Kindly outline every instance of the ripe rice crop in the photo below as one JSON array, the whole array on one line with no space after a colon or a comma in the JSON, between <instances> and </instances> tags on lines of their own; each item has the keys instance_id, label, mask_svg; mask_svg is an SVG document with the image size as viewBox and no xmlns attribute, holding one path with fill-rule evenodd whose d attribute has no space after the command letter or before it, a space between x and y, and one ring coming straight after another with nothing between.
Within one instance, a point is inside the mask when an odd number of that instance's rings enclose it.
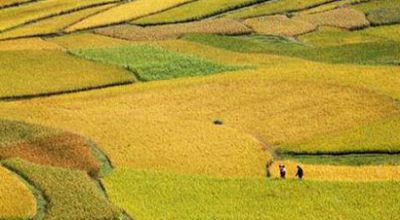
<instances>
[{"instance_id":1,"label":"ripe rice crop","mask_svg":"<svg viewBox=\"0 0 400 220\"><path fill-rule=\"evenodd\" d=\"M64 15L54 17L50 18L30 24L14 29L5 32L0 34L0 39L5 39L14 38L35 36L53 34L58 33L62 33L63 29L76 22L90 15L114 6L116 4L107 4L107 5L90 8L85 10L81 10L76 12Z\"/></svg>"},{"instance_id":2,"label":"ripe rice crop","mask_svg":"<svg viewBox=\"0 0 400 220\"><path fill-rule=\"evenodd\" d=\"M206 77L157 82L52 98L44 100L34 100L22 103L5 103L1 105L0 112L1 116L64 129L84 135L99 144L109 156L113 164L118 167L131 167L143 169L168 170L181 173L204 174L222 176L260 176L265 174L265 163L270 157L265 150L277 145L300 142L317 136L349 129L399 113L398 109L391 99L360 88L358 83L370 80L376 84L376 78L369 74L389 75L391 70L378 72L370 67L365 67L365 71L356 66L346 66L330 69L329 65L314 64L303 61L301 66L288 63L273 65L268 69L225 74ZM396 82L398 74L394 74L390 84L380 83L387 91L391 88L399 92ZM223 125L218 126L213 124L214 119L223 120ZM343 79L336 79L332 72L342 73ZM350 87L352 78L356 83L357 87ZM367 74L347 77L353 73ZM51 112L51 117L45 116Z\"/></svg>"},{"instance_id":3,"label":"ripe rice crop","mask_svg":"<svg viewBox=\"0 0 400 220\"><path fill-rule=\"evenodd\" d=\"M245 24L250 27L256 32L262 34L270 35L274 35L288 37L294 36L306 33L316 30L318 26L308 22L304 22L300 20L296 20L290 19L286 16L282 15L276 15L274 16L269 16L261 17L250 19L245 20Z\"/></svg>"},{"instance_id":4,"label":"ripe rice crop","mask_svg":"<svg viewBox=\"0 0 400 220\"><path fill-rule=\"evenodd\" d=\"M47 200L48 203L44 219L89 219L116 219L120 212L111 204L89 176L87 176L85 172L47 166L38 165L18 159L14 160L8 160L4 162L6 166L11 168L30 181L37 188L41 190Z\"/></svg>"},{"instance_id":5,"label":"ripe rice crop","mask_svg":"<svg viewBox=\"0 0 400 220\"><path fill-rule=\"evenodd\" d=\"M36 201L34 196L24 184L15 176L10 172L0 165L0 175L1 179L0 184L0 218L3 219L31 218L36 214Z\"/></svg>"},{"instance_id":6,"label":"ripe rice crop","mask_svg":"<svg viewBox=\"0 0 400 220\"><path fill-rule=\"evenodd\" d=\"M397 7L385 8L381 8L370 12L367 16L368 20L374 25L396 24L399 23L400 23L400 3Z\"/></svg>"},{"instance_id":7,"label":"ripe rice crop","mask_svg":"<svg viewBox=\"0 0 400 220\"><path fill-rule=\"evenodd\" d=\"M347 8L341 8L329 11L315 14L303 15L299 15L294 17L293 19L305 22L311 23L318 26L331 26L349 29L358 29L369 25L368 21L363 13L353 9Z\"/></svg>"},{"instance_id":8,"label":"ripe rice crop","mask_svg":"<svg viewBox=\"0 0 400 220\"><path fill-rule=\"evenodd\" d=\"M173 52L168 51L159 47L147 45L137 45L135 46L124 46L112 48L100 49L90 49L73 51L73 53L84 58L101 62L123 66L127 66L130 70L134 71L139 79L144 81L169 79L173 78L182 77L203 75L239 69L237 67L215 64L206 60Z\"/></svg>"},{"instance_id":9,"label":"ripe rice crop","mask_svg":"<svg viewBox=\"0 0 400 220\"><path fill-rule=\"evenodd\" d=\"M136 219L156 219L161 216L168 219L311 219L328 219L334 216L339 219L376 219L400 215L398 204L400 197L400 182L341 182L303 181L288 180L284 181L276 180L266 180L262 178L229 178L225 179L199 176L183 176L170 173L164 173L140 171L129 169L117 169L110 176L106 177L104 181L111 199L123 208Z\"/></svg>"},{"instance_id":10,"label":"ripe rice crop","mask_svg":"<svg viewBox=\"0 0 400 220\"><path fill-rule=\"evenodd\" d=\"M54 50L37 50L33 51L6 51L0 53L0 86L0 97L10 97L58 92L74 90L122 82L130 82L134 81L134 76L130 73L120 68L96 63L68 55L60 51ZM26 85L29 81L29 86Z\"/></svg>"},{"instance_id":11,"label":"ripe rice crop","mask_svg":"<svg viewBox=\"0 0 400 220\"><path fill-rule=\"evenodd\" d=\"M373 11L376 10L384 8L400 7L400 0L368 0L370 1L360 4L352 5L351 7L358 10L362 11L366 14L368 14Z\"/></svg>"},{"instance_id":12,"label":"ripe rice crop","mask_svg":"<svg viewBox=\"0 0 400 220\"><path fill-rule=\"evenodd\" d=\"M243 34L247 34L251 32L251 30L241 23L237 21L228 19L216 19L212 20L206 20L202 21L185 23L181 24L175 24L155 26L151 26L144 28L138 26L128 25L114 26L95 30L95 33L113 37L125 39L130 40L158 40L171 39L177 38L186 34L201 33L217 34L234 35Z\"/></svg>"},{"instance_id":13,"label":"ripe rice crop","mask_svg":"<svg viewBox=\"0 0 400 220\"><path fill-rule=\"evenodd\" d=\"M217 0L219 1L211 0L200 0L190 3L186 4L182 6L178 7L153 15L149 16L133 21L134 24L148 25L151 24L161 24L182 22L198 20L215 15L237 8L265 1L266 0Z\"/></svg>"},{"instance_id":14,"label":"ripe rice crop","mask_svg":"<svg viewBox=\"0 0 400 220\"><path fill-rule=\"evenodd\" d=\"M59 50L63 49L55 44L48 42L45 41L40 38L29 38L27 39L23 39L4 41L0 41L0 51L6 51L25 50Z\"/></svg>"},{"instance_id":15,"label":"ripe rice crop","mask_svg":"<svg viewBox=\"0 0 400 220\"><path fill-rule=\"evenodd\" d=\"M382 166L383 165L373 166L345 166L325 165L321 165L303 164L301 165L305 172L305 178L308 180L331 181L352 181L354 182L359 181L363 182L372 181L396 181L400 180L400 166L392 166L388 165ZM297 170L296 166L299 164L294 161L275 161L272 166L271 171L272 177L278 178L280 177L278 164L284 164L286 168L287 172L287 179L294 179L297 177L295 175Z\"/></svg>"},{"instance_id":16,"label":"ripe rice crop","mask_svg":"<svg viewBox=\"0 0 400 220\"><path fill-rule=\"evenodd\" d=\"M394 153L399 152L400 140L397 134L400 130L400 116L396 116L391 118L386 119L363 126L342 132L329 134L317 137L308 141L282 146L281 150L287 152L304 153L308 154L323 153L365 153L372 152ZM379 149L375 148L379 145Z\"/></svg>"},{"instance_id":17,"label":"ripe rice crop","mask_svg":"<svg viewBox=\"0 0 400 220\"><path fill-rule=\"evenodd\" d=\"M387 26L381 26L369 28L362 31L364 33L370 36L372 36L382 38L389 40L400 42L400 25L389 25Z\"/></svg>"},{"instance_id":18,"label":"ripe rice crop","mask_svg":"<svg viewBox=\"0 0 400 220\"><path fill-rule=\"evenodd\" d=\"M308 8L313 6L330 2L332 0L282 0L278 1L268 1L264 3L255 5L251 7L248 7L230 12L223 16L230 18L239 19L255 17L269 15L282 14L296 11Z\"/></svg>"},{"instance_id":19,"label":"ripe rice crop","mask_svg":"<svg viewBox=\"0 0 400 220\"><path fill-rule=\"evenodd\" d=\"M32 4L28 4L17 7L8 8L0 11L0 31L2 31L16 27L32 21L61 14L67 12L77 10L86 7L92 6L109 2L112 2L112 0L47 0L45 1L39 1Z\"/></svg>"},{"instance_id":20,"label":"ripe rice crop","mask_svg":"<svg viewBox=\"0 0 400 220\"><path fill-rule=\"evenodd\" d=\"M50 38L46 38L45 40L68 50L77 49L97 48L101 48L114 47L128 44L131 42L123 40L109 37L96 34L88 33L80 33L78 34L71 34L58 37Z\"/></svg>"},{"instance_id":21,"label":"ripe rice crop","mask_svg":"<svg viewBox=\"0 0 400 220\"><path fill-rule=\"evenodd\" d=\"M298 37L300 41L308 45L311 45L317 47L328 47L345 45L365 43L370 43L383 41L381 36L374 36L367 34L368 30L373 28L369 28L364 31L349 31L337 28L325 27L321 27L318 31L306 34Z\"/></svg>"},{"instance_id":22,"label":"ripe rice crop","mask_svg":"<svg viewBox=\"0 0 400 220\"><path fill-rule=\"evenodd\" d=\"M330 3L324 4L318 7L307 9L303 11L297 12L300 14L312 14L324 12L340 8L344 7L348 7L351 5L355 5L363 3L370 1L371 0L341 0L339 1L334 1Z\"/></svg>"},{"instance_id":23,"label":"ripe rice crop","mask_svg":"<svg viewBox=\"0 0 400 220\"><path fill-rule=\"evenodd\" d=\"M333 46L329 47L311 47L300 43L277 37L261 36L238 36L234 37L230 36L206 35L191 35L183 37L183 39L196 42L237 52L248 53L262 53L287 56L322 62L333 63L353 63L367 65L398 65L400 62L400 54L395 51L400 50L400 46L397 42L389 41L382 39L378 42L356 43L354 44Z\"/></svg>"},{"instance_id":24,"label":"ripe rice crop","mask_svg":"<svg viewBox=\"0 0 400 220\"><path fill-rule=\"evenodd\" d=\"M77 23L66 29L68 31L73 31L108 25L118 23L135 19L162 11L191 1L193 0L136 0L136 1L125 3L118 6L110 9L106 11L90 17L82 21Z\"/></svg>"},{"instance_id":25,"label":"ripe rice crop","mask_svg":"<svg viewBox=\"0 0 400 220\"><path fill-rule=\"evenodd\" d=\"M2 8L14 6L18 6L17 5L29 2L37 1L35 0L2 0L0 3L0 9Z\"/></svg>"}]
</instances>

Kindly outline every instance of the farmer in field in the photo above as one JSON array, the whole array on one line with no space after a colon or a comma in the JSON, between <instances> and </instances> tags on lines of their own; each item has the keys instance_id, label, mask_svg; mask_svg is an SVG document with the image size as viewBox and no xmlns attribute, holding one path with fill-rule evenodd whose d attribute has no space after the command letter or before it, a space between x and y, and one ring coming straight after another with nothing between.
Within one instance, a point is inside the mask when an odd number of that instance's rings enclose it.
<instances>
[{"instance_id":1,"label":"farmer in field","mask_svg":"<svg viewBox=\"0 0 400 220\"><path fill-rule=\"evenodd\" d=\"M300 181L301 179L302 181L304 174L304 172L301 166L299 165L297 165L297 171L296 175Z\"/></svg>"},{"instance_id":2,"label":"farmer in field","mask_svg":"<svg viewBox=\"0 0 400 220\"><path fill-rule=\"evenodd\" d=\"M281 164L279 166L280 173L280 177L283 179L285 179L286 175L286 170L285 165Z\"/></svg>"}]
</instances>

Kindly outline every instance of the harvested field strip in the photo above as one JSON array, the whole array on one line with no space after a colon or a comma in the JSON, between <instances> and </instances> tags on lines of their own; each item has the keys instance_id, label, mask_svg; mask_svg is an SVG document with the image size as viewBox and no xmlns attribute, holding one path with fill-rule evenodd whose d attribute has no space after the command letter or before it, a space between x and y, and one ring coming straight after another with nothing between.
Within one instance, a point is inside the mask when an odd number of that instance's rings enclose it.
<instances>
[{"instance_id":1,"label":"harvested field strip","mask_svg":"<svg viewBox=\"0 0 400 220\"><path fill-rule=\"evenodd\" d=\"M325 135L318 137L302 143L297 143L281 146L280 150L284 152L295 153L320 154L329 153L333 154L338 153L374 153L378 152L383 153L399 153L400 139L398 135L400 131L400 116L396 116L357 128L352 129L342 132Z\"/></svg>"},{"instance_id":2,"label":"harvested field strip","mask_svg":"<svg viewBox=\"0 0 400 220\"><path fill-rule=\"evenodd\" d=\"M61 50L62 48L56 44L42 40L41 38L31 38L27 39L23 39L4 41L0 41L0 51L8 51L27 50Z\"/></svg>"},{"instance_id":3,"label":"harvested field strip","mask_svg":"<svg viewBox=\"0 0 400 220\"><path fill-rule=\"evenodd\" d=\"M18 7L8 8L0 11L0 32L21 26L27 24L56 16L65 14L76 11L81 10L88 8L102 5L112 3L113 0L52 0L47 0L45 1L39 1L32 4L29 4Z\"/></svg>"},{"instance_id":4,"label":"harvested field strip","mask_svg":"<svg viewBox=\"0 0 400 220\"><path fill-rule=\"evenodd\" d=\"M226 14L223 16L225 17L237 19L249 18L261 16L288 13L294 12L307 9L317 7L329 3L336 1L337 0L280 0L278 1L268 1L264 3L234 11Z\"/></svg>"},{"instance_id":5,"label":"harvested field strip","mask_svg":"<svg viewBox=\"0 0 400 220\"><path fill-rule=\"evenodd\" d=\"M136 46L122 46L114 48L77 50L71 52L79 56L88 59L121 66L125 66L132 71L136 73L139 80L145 81L171 79L172 78L194 76L204 75L227 71L231 71L239 69L238 67L215 64L209 61L194 57L188 56L174 52L171 52L158 47L147 45L138 45Z\"/></svg>"},{"instance_id":6,"label":"harvested field strip","mask_svg":"<svg viewBox=\"0 0 400 220\"><path fill-rule=\"evenodd\" d=\"M85 172L39 165L38 165L17 159L15 160L9 160L2 162L8 167L16 171L25 178L34 184L35 187L42 191L46 199L49 202L44 219L116 219L120 211L111 204L92 180L87 176Z\"/></svg>"},{"instance_id":7,"label":"harvested field strip","mask_svg":"<svg viewBox=\"0 0 400 220\"><path fill-rule=\"evenodd\" d=\"M310 180L327 181L348 181L357 182L380 181L400 181L400 166L385 165L381 165L357 166L333 165L324 165L302 164L302 167L305 171L305 178ZM285 164L287 171L287 178L292 179L296 179L296 166L300 163L290 160L292 161L274 161L270 170L271 170L272 177L278 178L280 176L279 171L279 164Z\"/></svg>"},{"instance_id":8,"label":"harvested field strip","mask_svg":"<svg viewBox=\"0 0 400 220\"><path fill-rule=\"evenodd\" d=\"M311 23L298 20L291 19L284 15L277 15L271 16L259 17L245 20L244 23L245 24L253 29L257 33L269 35L274 35L286 37L291 37L306 33L313 31L317 29L317 25Z\"/></svg>"},{"instance_id":9,"label":"harvested field strip","mask_svg":"<svg viewBox=\"0 0 400 220\"><path fill-rule=\"evenodd\" d=\"M265 180L265 178L217 178L197 176L183 176L170 173L147 172L130 169L116 169L112 174L104 179L110 198L118 205L124 208L136 219L156 219L160 216L170 219L300 219L329 219L328 215L343 219L374 219L383 216L400 216L398 205L400 190L400 182L337 182L305 181L301 182L292 180L283 181L277 180ZM321 205L321 194L324 198L323 201L324 205Z\"/></svg>"},{"instance_id":10,"label":"harvested field strip","mask_svg":"<svg viewBox=\"0 0 400 220\"><path fill-rule=\"evenodd\" d=\"M400 112L392 99L358 87L359 83L367 81L377 84L376 76L394 76L382 78L392 81L378 83L387 92L392 89L398 92L398 75L395 68L376 68L345 65L333 69L332 66L302 61L298 63L284 63L272 65L263 69L185 79L145 83L124 87L31 101L1 104L0 116L60 128L89 137L102 147L116 167L131 167L141 169L169 170L180 173L201 174L220 176L261 176L265 174L265 161L270 157L265 150L264 142L270 146L288 143L295 143L329 133L343 131L389 117ZM212 122L216 119L223 120L223 125L217 126ZM336 79L335 72L342 75ZM372 87L376 92L380 88ZM248 114L249 110L255 113ZM45 116L51 113L51 117Z\"/></svg>"},{"instance_id":11,"label":"harvested field strip","mask_svg":"<svg viewBox=\"0 0 400 220\"><path fill-rule=\"evenodd\" d=\"M146 25L150 25L172 23L184 22L198 20L216 15L225 12L258 3L266 1L267 0L221 0L217 1L213 0L199 0L188 4L168 10L164 12L149 16L133 21L134 24Z\"/></svg>"},{"instance_id":12,"label":"harvested field strip","mask_svg":"<svg viewBox=\"0 0 400 220\"><path fill-rule=\"evenodd\" d=\"M21 27L4 32L0 34L0 39L9 39L25 37L40 36L54 34L61 34L66 27L86 17L109 8L115 6L115 4L106 4L106 5L90 8L71 13L42 20L37 22L25 25Z\"/></svg>"},{"instance_id":13,"label":"harvested field strip","mask_svg":"<svg viewBox=\"0 0 400 220\"><path fill-rule=\"evenodd\" d=\"M101 27L106 26L112 24L116 24L139 18L144 16L149 15L172 8L177 7L183 4L193 1L194 0L136 0L136 1L125 3L99 14L90 17L67 28L66 31L73 31L92 28L97 27Z\"/></svg>"},{"instance_id":14,"label":"harvested field strip","mask_svg":"<svg viewBox=\"0 0 400 220\"><path fill-rule=\"evenodd\" d=\"M121 68L101 64L74 57L57 50L33 50L28 51L7 51L0 53L0 64L2 67L0 71L0 98L4 100L9 100L39 96L43 96L47 94L58 94L86 90L89 88L95 88L102 87L109 85L121 84L135 81L134 76L129 72ZM26 86L28 81L30 86Z\"/></svg>"},{"instance_id":15,"label":"harvested field strip","mask_svg":"<svg viewBox=\"0 0 400 220\"><path fill-rule=\"evenodd\" d=\"M45 38L46 41L53 43L59 46L68 50L76 49L99 48L115 47L130 44L130 42L123 40L109 37L96 34L88 33L80 33L78 34L73 34L50 38Z\"/></svg>"},{"instance_id":16,"label":"harvested field strip","mask_svg":"<svg viewBox=\"0 0 400 220\"><path fill-rule=\"evenodd\" d=\"M343 154L339 155L325 154L316 155L308 154L279 154L277 160L285 160L296 161L302 164L327 165L346 165L350 166L379 165L393 165L400 166L400 154L370 153L365 153L361 154Z\"/></svg>"},{"instance_id":17,"label":"harvested field strip","mask_svg":"<svg viewBox=\"0 0 400 220\"><path fill-rule=\"evenodd\" d=\"M360 29L368 26L369 24L368 20L362 12L353 9L347 8L341 8L325 12L308 15L299 15L294 17L293 19L313 24L317 26L332 26L352 30L356 29Z\"/></svg>"},{"instance_id":18,"label":"harvested field strip","mask_svg":"<svg viewBox=\"0 0 400 220\"><path fill-rule=\"evenodd\" d=\"M300 58L314 61L332 63L351 63L367 65L398 65L400 62L400 54L396 52L400 50L400 45L396 42L390 41L374 42L360 43L348 45L343 45L319 48L308 46L282 38L266 36L239 36L235 37L229 36L207 35L187 35L183 39L205 44L211 46L217 47L237 52L248 53L262 53L287 56Z\"/></svg>"},{"instance_id":19,"label":"harvested field strip","mask_svg":"<svg viewBox=\"0 0 400 220\"><path fill-rule=\"evenodd\" d=\"M117 38L122 38L122 39L138 41L145 40L157 40L172 39L180 37L186 34L201 33L218 34L231 35L248 34L253 31L238 21L233 20L229 19L216 19L214 20L208 20L178 24L163 25L157 26L141 27L132 25L128 25L114 26L95 30L95 33Z\"/></svg>"},{"instance_id":20,"label":"harvested field strip","mask_svg":"<svg viewBox=\"0 0 400 220\"><path fill-rule=\"evenodd\" d=\"M21 219L34 217L37 213L36 212L37 203L34 196L28 187L18 178L11 172L4 168L5 167L0 166L0 175L1 179L0 186L0 219L14 219L21 218Z\"/></svg>"}]
</instances>

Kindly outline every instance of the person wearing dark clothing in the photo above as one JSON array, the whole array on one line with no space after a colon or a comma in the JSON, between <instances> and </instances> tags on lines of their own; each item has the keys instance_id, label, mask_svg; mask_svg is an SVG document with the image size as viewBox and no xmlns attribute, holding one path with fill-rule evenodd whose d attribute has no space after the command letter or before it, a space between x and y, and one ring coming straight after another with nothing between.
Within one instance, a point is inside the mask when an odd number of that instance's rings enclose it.
<instances>
[{"instance_id":1,"label":"person wearing dark clothing","mask_svg":"<svg viewBox=\"0 0 400 220\"><path fill-rule=\"evenodd\" d=\"M296 176L300 179L298 180L302 180L304 175L304 172L301 166L299 165L297 165L297 171Z\"/></svg>"},{"instance_id":2,"label":"person wearing dark clothing","mask_svg":"<svg viewBox=\"0 0 400 220\"><path fill-rule=\"evenodd\" d=\"M285 179L286 175L286 170L285 165L281 164L279 166L280 173L280 177L283 179Z\"/></svg>"}]
</instances>

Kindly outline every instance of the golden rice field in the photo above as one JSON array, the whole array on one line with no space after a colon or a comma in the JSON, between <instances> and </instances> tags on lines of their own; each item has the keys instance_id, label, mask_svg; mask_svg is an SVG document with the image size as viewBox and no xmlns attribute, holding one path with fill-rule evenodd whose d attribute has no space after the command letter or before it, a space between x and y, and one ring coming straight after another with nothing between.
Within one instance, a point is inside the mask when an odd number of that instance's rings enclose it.
<instances>
[{"instance_id":1,"label":"golden rice field","mask_svg":"<svg viewBox=\"0 0 400 220\"><path fill-rule=\"evenodd\" d=\"M135 0L137 1L130 2L123 4L117 6L103 12L87 18L67 28L66 31L73 31L77 30L103 26L122 22L136 19L162 11L191 1L193 0Z\"/></svg>"},{"instance_id":2,"label":"golden rice field","mask_svg":"<svg viewBox=\"0 0 400 220\"><path fill-rule=\"evenodd\" d=\"M400 195L400 57L400 0L392 0L78 0L2 0L0 7L0 219L42 220L191 219L358 219L398 219ZM296 173L298 164L304 169L304 179L297 180ZM279 164L284 164L287 170L286 179L280 178Z\"/></svg>"},{"instance_id":3,"label":"golden rice field","mask_svg":"<svg viewBox=\"0 0 400 220\"><path fill-rule=\"evenodd\" d=\"M20 181L17 176L13 174L2 166L0 166L0 174L1 178L0 187L0 219L15 218L30 218L36 215L36 200L34 196L25 184Z\"/></svg>"}]
</instances>

